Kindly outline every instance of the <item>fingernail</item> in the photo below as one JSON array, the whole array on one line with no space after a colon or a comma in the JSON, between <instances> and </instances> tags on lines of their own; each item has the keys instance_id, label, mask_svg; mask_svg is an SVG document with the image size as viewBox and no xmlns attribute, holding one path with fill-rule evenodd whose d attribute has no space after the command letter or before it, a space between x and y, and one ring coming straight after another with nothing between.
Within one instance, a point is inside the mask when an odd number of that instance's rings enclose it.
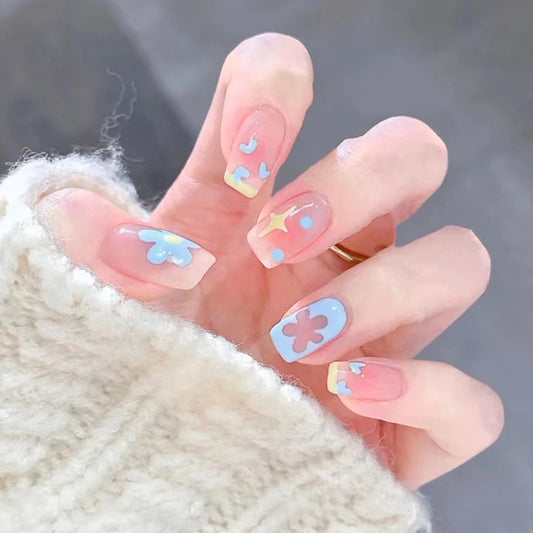
<instances>
[{"instance_id":1,"label":"fingernail","mask_svg":"<svg viewBox=\"0 0 533 533\"><path fill-rule=\"evenodd\" d=\"M275 347L283 359L288 362L293 362L308 356L334 339L342 332L347 322L347 313L342 303L337 298L322 298L284 318L271 329L270 334Z\"/></svg>"},{"instance_id":2,"label":"fingernail","mask_svg":"<svg viewBox=\"0 0 533 533\"><path fill-rule=\"evenodd\" d=\"M277 207L258 222L250 231L248 235L248 241L252 249L258 258L267 268L271 268L291 258L306 248L326 231L331 221L331 211L325 199L316 193L309 192L300 195L284 203Z\"/></svg>"},{"instance_id":3,"label":"fingernail","mask_svg":"<svg viewBox=\"0 0 533 533\"><path fill-rule=\"evenodd\" d=\"M285 122L281 114L274 109L265 107L257 109L244 119L234 139L228 159L228 163L224 176L224 182L248 198L254 198L266 181L273 178L273 173L282 148L285 131Z\"/></svg>"},{"instance_id":4,"label":"fingernail","mask_svg":"<svg viewBox=\"0 0 533 533\"><path fill-rule=\"evenodd\" d=\"M406 391L406 383L403 372L399 367L392 362L381 361L377 362L344 361L331 363L328 370L327 387L331 393L360 400L389 401L399 397Z\"/></svg>"},{"instance_id":5,"label":"fingernail","mask_svg":"<svg viewBox=\"0 0 533 533\"><path fill-rule=\"evenodd\" d=\"M178 289L190 289L198 283L215 261L215 257L197 244L181 236L166 230L135 224L118 225L105 239L101 248L102 260L117 271L136 279Z\"/></svg>"}]
</instances>

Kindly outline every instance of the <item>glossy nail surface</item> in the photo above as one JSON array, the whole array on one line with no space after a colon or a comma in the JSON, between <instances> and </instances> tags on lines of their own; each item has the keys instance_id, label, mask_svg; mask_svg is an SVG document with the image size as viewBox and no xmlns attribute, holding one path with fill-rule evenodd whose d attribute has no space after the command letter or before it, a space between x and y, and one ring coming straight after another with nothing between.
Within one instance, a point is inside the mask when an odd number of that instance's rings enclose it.
<instances>
[{"instance_id":1,"label":"glossy nail surface","mask_svg":"<svg viewBox=\"0 0 533 533\"><path fill-rule=\"evenodd\" d=\"M195 243L181 236L166 230L135 224L117 226L106 238L102 244L101 251L103 261L119 272L139 280L179 289L190 289L196 285L215 261L215 257Z\"/></svg>"},{"instance_id":2,"label":"glossy nail surface","mask_svg":"<svg viewBox=\"0 0 533 533\"><path fill-rule=\"evenodd\" d=\"M331 211L325 199L316 193L308 192L297 196L277 207L270 213L256 224L248 234L248 241L252 249L258 258L267 268L271 268L291 258L306 248L326 231L331 221Z\"/></svg>"},{"instance_id":3,"label":"glossy nail surface","mask_svg":"<svg viewBox=\"0 0 533 533\"><path fill-rule=\"evenodd\" d=\"M398 398L405 392L406 384L402 370L392 362L364 361L344 361L331 363L328 370L327 387L330 392L359 400L386 401Z\"/></svg>"},{"instance_id":4,"label":"glossy nail surface","mask_svg":"<svg viewBox=\"0 0 533 533\"><path fill-rule=\"evenodd\" d=\"M279 157L285 133L285 121L279 112L274 109L266 107L257 109L244 119L234 139L228 160L227 166L224 176L224 182L248 198L254 198L258 192L267 180L272 179L272 173Z\"/></svg>"},{"instance_id":5,"label":"glossy nail surface","mask_svg":"<svg viewBox=\"0 0 533 533\"><path fill-rule=\"evenodd\" d=\"M275 347L283 359L288 362L294 362L314 352L331 341L342 332L347 322L347 313L342 303L337 298L322 298L284 318L271 329L270 334Z\"/></svg>"}]
</instances>

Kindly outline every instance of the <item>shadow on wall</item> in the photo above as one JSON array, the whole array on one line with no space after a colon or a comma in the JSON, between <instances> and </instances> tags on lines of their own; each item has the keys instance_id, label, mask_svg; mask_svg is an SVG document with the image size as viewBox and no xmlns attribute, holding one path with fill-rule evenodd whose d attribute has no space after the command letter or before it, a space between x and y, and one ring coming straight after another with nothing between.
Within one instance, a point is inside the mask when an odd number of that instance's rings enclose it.
<instances>
[{"instance_id":1,"label":"shadow on wall","mask_svg":"<svg viewBox=\"0 0 533 533\"><path fill-rule=\"evenodd\" d=\"M145 62L115 19L113 12L101 4L90 2L72 4L71 0L50 0L46 2L35 1L24 5L0 20L0 62L2 73L0 92L0 161L16 162L25 151L66 154L74 147L103 147L98 133L105 127L110 138L120 137L131 175L142 199L152 200L168 187L183 165L192 146L192 139L158 87Z\"/></svg>"}]
</instances>

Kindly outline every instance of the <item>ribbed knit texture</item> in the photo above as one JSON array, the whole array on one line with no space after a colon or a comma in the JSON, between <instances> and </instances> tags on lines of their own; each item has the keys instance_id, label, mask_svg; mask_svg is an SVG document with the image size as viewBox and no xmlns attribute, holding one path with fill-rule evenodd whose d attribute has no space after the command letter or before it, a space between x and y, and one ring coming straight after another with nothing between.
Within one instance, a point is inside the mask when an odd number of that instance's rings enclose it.
<instances>
[{"instance_id":1,"label":"ribbed knit texture","mask_svg":"<svg viewBox=\"0 0 533 533\"><path fill-rule=\"evenodd\" d=\"M66 532L126 532L130 533L193 532L301 532L412 533L428 526L425 509L416 496L405 490L389 473L382 469L356 436L348 433L317 403L227 341L178 318L150 311L134 300L125 300L110 286L101 286L90 271L73 267L59 251L34 216L33 206L46 194L70 185L96 191L137 216L145 216L117 158L74 155L61 159L38 158L15 167L0 185L0 529L1 533Z\"/></svg>"}]
</instances>

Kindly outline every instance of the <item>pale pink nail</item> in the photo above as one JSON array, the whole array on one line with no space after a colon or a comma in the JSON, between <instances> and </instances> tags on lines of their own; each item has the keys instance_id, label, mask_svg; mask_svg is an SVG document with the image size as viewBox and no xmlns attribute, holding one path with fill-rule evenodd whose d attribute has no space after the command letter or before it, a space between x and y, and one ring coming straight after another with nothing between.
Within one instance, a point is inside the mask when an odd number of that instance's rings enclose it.
<instances>
[{"instance_id":1,"label":"pale pink nail","mask_svg":"<svg viewBox=\"0 0 533 533\"><path fill-rule=\"evenodd\" d=\"M276 207L256 224L248 234L248 241L252 249L258 258L266 267L271 268L290 259L305 249L326 231L331 221L331 211L325 199L316 193L307 191Z\"/></svg>"},{"instance_id":2,"label":"pale pink nail","mask_svg":"<svg viewBox=\"0 0 533 533\"><path fill-rule=\"evenodd\" d=\"M215 257L197 244L181 236L166 230L135 224L127 224L116 227L104 240L101 247L102 260L117 271L136 279L168 287L180 289L190 289L198 283L215 261Z\"/></svg>"},{"instance_id":3,"label":"pale pink nail","mask_svg":"<svg viewBox=\"0 0 533 533\"><path fill-rule=\"evenodd\" d=\"M281 114L273 108L264 107L257 109L244 119L234 139L228 159L227 166L224 176L224 182L248 198L253 198L266 182L273 179L283 143L285 132L285 122Z\"/></svg>"},{"instance_id":4,"label":"pale pink nail","mask_svg":"<svg viewBox=\"0 0 533 533\"><path fill-rule=\"evenodd\" d=\"M399 397L406 391L406 382L403 372L400 367L393 362L383 361L367 361L344 361L331 363L328 370L327 387L330 392L359 400L384 401L389 401Z\"/></svg>"}]
</instances>

